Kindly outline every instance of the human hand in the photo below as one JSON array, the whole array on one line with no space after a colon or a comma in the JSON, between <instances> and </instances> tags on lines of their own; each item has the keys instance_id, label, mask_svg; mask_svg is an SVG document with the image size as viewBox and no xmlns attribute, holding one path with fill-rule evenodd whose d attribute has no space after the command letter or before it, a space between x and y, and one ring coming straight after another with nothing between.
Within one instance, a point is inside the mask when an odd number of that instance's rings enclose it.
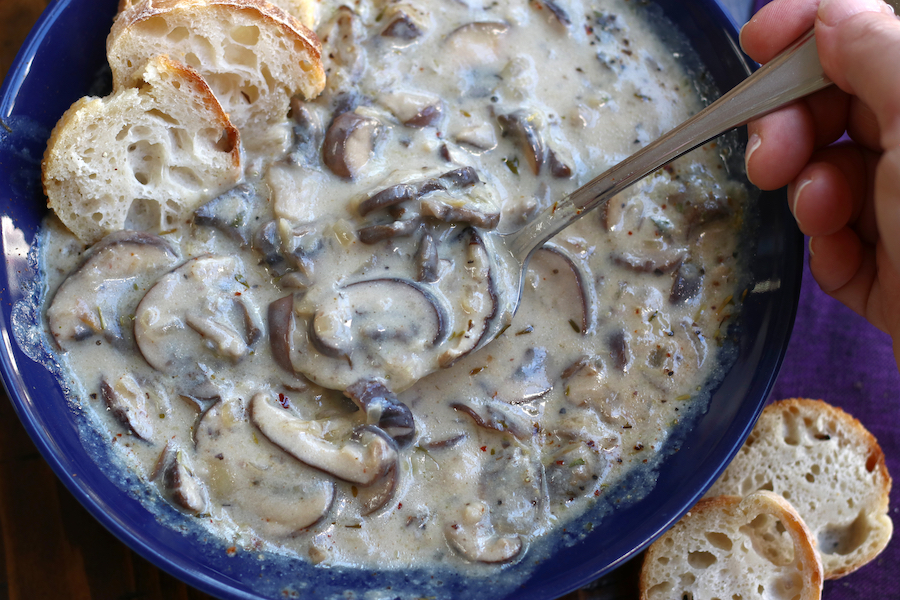
<instances>
[{"instance_id":1,"label":"human hand","mask_svg":"<svg viewBox=\"0 0 900 600\"><path fill-rule=\"evenodd\" d=\"M764 64L814 24L819 55L825 71L836 85L751 123L746 157L748 178L762 189L776 189L788 184L789 205L801 229L810 239L810 270L822 289L892 336L895 357L900 365L900 21L882 0L777 0L765 6L741 31L742 48L755 60ZM852 141L831 146L846 131Z\"/></svg>"}]
</instances>

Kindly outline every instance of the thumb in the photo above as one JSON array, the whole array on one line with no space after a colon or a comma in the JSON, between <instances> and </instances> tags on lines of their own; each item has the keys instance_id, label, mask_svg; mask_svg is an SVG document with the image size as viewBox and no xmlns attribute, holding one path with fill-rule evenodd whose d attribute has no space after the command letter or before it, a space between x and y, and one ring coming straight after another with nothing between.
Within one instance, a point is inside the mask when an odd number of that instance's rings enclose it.
<instances>
[{"instance_id":1,"label":"thumb","mask_svg":"<svg viewBox=\"0 0 900 600\"><path fill-rule=\"evenodd\" d=\"M821 0L816 21L816 38L821 61L827 75L843 90L860 98L876 115L881 133L882 149L900 145L900 60L900 20L893 16L893 9L881 0Z\"/></svg>"},{"instance_id":2,"label":"thumb","mask_svg":"<svg viewBox=\"0 0 900 600\"><path fill-rule=\"evenodd\" d=\"M876 169L873 195L880 240L886 252L884 267L900 274L900 160L900 49L900 23L889 6L880 0L821 0L816 23L816 37L821 61L827 75L846 92L856 95L874 114L878 124L881 146L884 152Z\"/></svg>"}]
</instances>

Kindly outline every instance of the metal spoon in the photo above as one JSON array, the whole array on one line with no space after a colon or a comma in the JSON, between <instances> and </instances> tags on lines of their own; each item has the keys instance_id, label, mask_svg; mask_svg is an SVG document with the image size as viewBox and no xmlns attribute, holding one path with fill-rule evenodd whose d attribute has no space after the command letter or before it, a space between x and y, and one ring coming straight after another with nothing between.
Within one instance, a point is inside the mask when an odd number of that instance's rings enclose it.
<instances>
[{"instance_id":1,"label":"metal spoon","mask_svg":"<svg viewBox=\"0 0 900 600\"><path fill-rule=\"evenodd\" d=\"M481 340L478 347L488 344L502 332L511 320L520 302L528 262L534 252L559 232L628 187L677 158L719 136L798 99L831 85L819 61L813 30L810 30L776 57L726 94L691 118L553 205L520 230L509 234L486 234L485 239L501 274L497 283L501 309Z\"/></svg>"}]
</instances>

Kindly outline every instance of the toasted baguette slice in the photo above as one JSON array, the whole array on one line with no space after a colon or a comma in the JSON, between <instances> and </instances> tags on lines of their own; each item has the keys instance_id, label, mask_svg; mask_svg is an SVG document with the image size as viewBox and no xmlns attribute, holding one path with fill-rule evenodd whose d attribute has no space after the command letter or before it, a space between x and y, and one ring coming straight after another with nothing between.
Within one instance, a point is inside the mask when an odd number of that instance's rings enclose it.
<instances>
[{"instance_id":1,"label":"toasted baguette slice","mask_svg":"<svg viewBox=\"0 0 900 600\"><path fill-rule=\"evenodd\" d=\"M758 491L746 497L724 496L702 500L670 530L652 544L645 555L640 578L640 600L670 600L687 598L697 600L744 598L789 598L795 600L814 600L822 597L823 571L811 534L796 511L781 497L766 491Z\"/></svg>"},{"instance_id":2,"label":"toasted baguette slice","mask_svg":"<svg viewBox=\"0 0 900 600\"><path fill-rule=\"evenodd\" d=\"M129 87L104 98L81 98L66 111L52 132L43 161L43 183L50 206L66 226L81 240L92 243L109 233L128 227L154 231L165 230L205 202L235 185L242 176L239 134L202 78L193 69L160 55L145 66L140 87Z\"/></svg>"},{"instance_id":3,"label":"toasted baguette slice","mask_svg":"<svg viewBox=\"0 0 900 600\"><path fill-rule=\"evenodd\" d=\"M269 2L300 21L303 25L314 31L318 23L321 0L269 0ZM134 8L141 4L153 2L153 0L120 0L118 10L120 13Z\"/></svg>"},{"instance_id":4,"label":"toasted baguette slice","mask_svg":"<svg viewBox=\"0 0 900 600\"><path fill-rule=\"evenodd\" d=\"M241 132L244 145L253 150L270 145L273 127L280 132L288 115L290 98L298 93L309 100L324 90L325 78L321 57L321 46L315 34L282 10L263 0L151 0L140 3L120 14L114 23L107 41L107 56L113 76L113 90L119 90L129 86L143 64L155 55L166 54L194 68L204 77L235 125Z\"/></svg>"},{"instance_id":5,"label":"toasted baguette slice","mask_svg":"<svg viewBox=\"0 0 900 600\"><path fill-rule=\"evenodd\" d=\"M774 403L765 408L753 431L735 459L706 496L726 494L745 495L758 489L771 490L789 500L801 515L817 539L827 579L834 579L854 571L873 559L885 548L892 535L893 525L888 513L891 482L883 453L874 437L855 419L840 409L818 400L790 399Z\"/></svg>"}]
</instances>

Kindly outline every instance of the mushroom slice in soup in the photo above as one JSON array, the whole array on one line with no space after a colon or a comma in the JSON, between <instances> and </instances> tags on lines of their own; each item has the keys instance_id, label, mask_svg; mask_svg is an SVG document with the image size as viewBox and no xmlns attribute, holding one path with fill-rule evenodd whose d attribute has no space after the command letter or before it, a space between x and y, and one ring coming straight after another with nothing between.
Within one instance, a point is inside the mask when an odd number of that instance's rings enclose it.
<instances>
[{"instance_id":1,"label":"mushroom slice in soup","mask_svg":"<svg viewBox=\"0 0 900 600\"><path fill-rule=\"evenodd\" d=\"M360 485L371 485L383 477L398 460L397 446L386 433L374 426L364 426L356 429L350 438L339 444L325 439L322 423L315 421L302 419L268 401L265 394L254 395L250 405L250 420L270 441L301 462L348 482Z\"/></svg>"},{"instance_id":2,"label":"mushroom slice in soup","mask_svg":"<svg viewBox=\"0 0 900 600\"><path fill-rule=\"evenodd\" d=\"M566 307L577 306L580 310L571 316L569 322L578 334L586 334L594 329L596 321L596 313L598 302L593 275L579 258L575 256L564 247L554 243L547 243L536 251L529 262L528 268L533 274L541 279L537 287L552 290L547 298L548 302L556 298L555 306L561 314L567 314Z\"/></svg>"},{"instance_id":3,"label":"mushroom slice in soup","mask_svg":"<svg viewBox=\"0 0 900 600\"><path fill-rule=\"evenodd\" d=\"M105 378L101 381L100 388L103 399L113 417L142 440L151 441L154 431L151 418L150 398L135 378L128 373L111 382Z\"/></svg>"},{"instance_id":4,"label":"mushroom slice in soup","mask_svg":"<svg viewBox=\"0 0 900 600\"><path fill-rule=\"evenodd\" d=\"M395 47L405 47L425 34L431 26L431 21L427 12L412 4L402 2L391 4L385 9L380 21L388 24L381 31L381 37L389 38Z\"/></svg>"},{"instance_id":5,"label":"mushroom slice in soup","mask_svg":"<svg viewBox=\"0 0 900 600\"><path fill-rule=\"evenodd\" d=\"M451 408L470 417L475 425L485 430L503 433L508 433L520 440L526 440L531 439L533 426L528 416L520 409L512 407L503 402L487 400L482 403L470 402L456 402L449 404Z\"/></svg>"},{"instance_id":6,"label":"mushroom slice in soup","mask_svg":"<svg viewBox=\"0 0 900 600\"><path fill-rule=\"evenodd\" d=\"M449 347L440 355L439 365L444 368L448 367L477 348L499 315L500 309L490 256L484 240L475 230L471 228L462 233L460 240L467 238L465 258L456 276L460 279L452 285L461 293L457 307L460 312L455 320L457 324L448 341Z\"/></svg>"},{"instance_id":7,"label":"mushroom slice in soup","mask_svg":"<svg viewBox=\"0 0 900 600\"><path fill-rule=\"evenodd\" d=\"M155 235L133 231L120 231L108 235L89 250L82 265L66 278L60 286L47 310L48 328L58 345L66 351L76 342L100 335L113 343L125 344L130 332L134 307L146 290L161 275L171 269L178 259L174 250L167 241Z\"/></svg>"},{"instance_id":8,"label":"mushroom slice in soup","mask_svg":"<svg viewBox=\"0 0 900 600\"><path fill-rule=\"evenodd\" d=\"M270 441L250 422L244 400L233 398L218 403L205 414L198 427L196 450L197 464L202 466L210 495L215 502L231 506L230 516L241 526L248 526L263 535L282 537L295 534L315 525L330 512L335 496L335 483L331 477L301 462Z\"/></svg>"},{"instance_id":9,"label":"mushroom slice in soup","mask_svg":"<svg viewBox=\"0 0 900 600\"><path fill-rule=\"evenodd\" d=\"M135 337L138 347L146 361L157 370L174 375L196 376L198 361L221 360L234 363L246 356L260 328L255 325L255 307L249 297L252 291L242 275L239 262L236 258L210 255L192 259L159 280L144 297L138 306L135 318Z\"/></svg>"},{"instance_id":10,"label":"mushroom slice in soup","mask_svg":"<svg viewBox=\"0 0 900 600\"><path fill-rule=\"evenodd\" d=\"M444 41L446 52L443 56L448 63L462 69L473 68L498 61L502 41L511 27L507 23L496 21L470 22L461 26L448 34Z\"/></svg>"},{"instance_id":11,"label":"mushroom slice in soup","mask_svg":"<svg viewBox=\"0 0 900 600\"><path fill-rule=\"evenodd\" d=\"M396 278L359 281L345 285L324 299L313 314L304 319L296 318L290 356L294 369L323 387L342 390L362 379L381 379L390 381L392 390L399 392L436 368L431 352L447 337L450 313L443 300L429 288L411 280Z\"/></svg>"},{"instance_id":12,"label":"mushroom slice in soup","mask_svg":"<svg viewBox=\"0 0 900 600\"><path fill-rule=\"evenodd\" d=\"M503 563L511 561L522 551L524 545L519 535L504 535L496 532L491 521L491 511L485 502L475 501L464 506L461 511L461 518L448 523L445 528L445 537L452 548L471 561L490 563Z\"/></svg>"},{"instance_id":13,"label":"mushroom slice in soup","mask_svg":"<svg viewBox=\"0 0 900 600\"><path fill-rule=\"evenodd\" d=\"M609 462L597 452L588 447L582 440L570 444L550 457L550 464L546 467L547 485L551 502L555 504L568 504L580 498L593 495L603 481L609 469Z\"/></svg>"},{"instance_id":14,"label":"mushroom slice in soup","mask_svg":"<svg viewBox=\"0 0 900 600\"><path fill-rule=\"evenodd\" d=\"M498 116L498 121L503 131L504 135L512 137L523 152L531 170L534 175L539 175L545 160L547 152L543 138L537 126L537 116L524 110L517 110L512 113Z\"/></svg>"},{"instance_id":15,"label":"mushroom slice in soup","mask_svg":"<svg viewBox=\"0 0 900 600\"><path fill-rule=\"evenodd\" d=\"M353 87L366 69L367 55L363 42L366 36L363 24L359 16L348 6L340 5L331 19L316 30L322 42L322 56L328 56L331 67L326 86L326 92L345 91Z\"/></svg>"},{"instance_id":16,"label":"mushroom slice in soup","mask_svg":"<svg viewBox=\"0 0 900 600\"><path fill-rule=\"evenodd\" d=\"M531 0L529 3L535 10L542 11L546 10L547 21L556 25L563 31L573 23L565 9L554 0Z\"/></svg>"},{"instance_id":17,"label":"mushroom slice in soup","mask_svg":"<svg viewBox=\"0 0 900 600\"><path fill-rule=\"evenodd\" d=\"M241 184L204 204L194 211L193 219L194 225L213 227L223 232L230 238L243 245L249 243L250 214L254 204L258 202L258 195L256 190L248 184Z\"/></svg>"},{"instance_id":18,"label":"mushroom slice in soup","mask_svg":"<svg viewBox=\"0 0 900 600\"><path fill-rule=\"evenodd\" d=\"M676 305L686 303L694 299L701 290L703 278L703 270L695 264L686 260L678 268L675 272L669 299L670 304Z\"/></svg>"},{"instance_id":19,"label":"mushroom slice in soup","mask_svg":"<svg viewBox=\"0 0 900 600\"><path fill-rule=\"evenodd\" d=\"M524 350L521 361L515 361L513 369L503 381L502 386L497 390L498 396L506 402L513 404L521 404L536 400L544 396L552 390L553 385L548 376L546 366L548 355L547 349L540 347L529 347Z\"/></svg>"},{"instance_id":20,"label":"mushroom slice in soup","mask_svg":"<svg viewBox=\"0 0 900 600\"><path fill-rule=\"evenodd\" d=\"M377 100L382 104L405 126L415 128L421 128L439 125L443 112L443 104L439 96L415 92L398 91L382 94Z\"/></svg>"},{"instance_id":21,"label":"mushroom slice in soup","mask_svg":"<svg viewBox=\"0 0 900 600\"><path fill-rule=\"evenodd\" d=\"M177 507L195 515L208 511L208 492L204 484L194 473L187 453L168 443L161 453L151 479L156 480L164 497Z\"/></svg>"},{"instance_id":22,"label":"mushroom slice in soup","mask_svg":"<svg viewBox=\"0 0 900 600\"><path fill-rule=\"evenodd\" d=\"M358 505L359 515L365 517L373 514L381 510L392 501L397 491L400 476L399 473L398 463L394 463L388 470L385 475L371 485L363 487L357 489L354 499L356 505Z\"/></svg>"},{"instance_id":23,"label":"mushroom slice in soup","mask_svg":"<svg viewBox=\"0 0 900 600\"><path fill-rule=\"evenodd\" d=\"M323 162L334 174L346 179L355 179L360 175L374 153L376 141L381 134L383 127L379 121L373 117L361 115L355 112L345 112L336 117L327 130L323 147Z\"/></svg>"},{"instance_id":24,"label":"mushroom slice in soup","mask_svg":"<svg viewBox=\"0 0 900 600\"><path fill-rule=\"evenodd\" d=\"M347 388L345 393L366 415L367 424L375 425L396 441L400 448L408 446L413 440L415 436L415 422L411 410L402 402L383 383L373 380L360 380Z\"/></svg>"},{"instance_id":25,"label":"mushroom slice in soup","mask_svg":"<svg viewBox=\"0 0 900 600\"><path fill-rule=\"evenodd\" d=\"M632 428L637 423L647 422L650 412L646 397L637 391L622 390L618 388L616 380L621 376L618 372L609 372L600 357L582 358L564 371L563 377L567 402L574 407L580 407L597 416L603 424L610 426L615 431ZM590 426L597 431L602 431L604 427L600 423ZM576 418L569 414L566 421L576 422ZM578 413L569 408L570 413ZM569 429L575 429L570 423Z\"/></svg>"},{"instance_id":26,"label":"mushroom slice in soup","mask_svg":"<svg viewBox=\"0 0 900 600\"><path fill-rule=\"evenodd\" d=\"M491 509L491 520L496 530L505 533L518 533L526 535L540 529L547 521L548 498L544 482L544 470L537 453L531 445L520 443L505 437L493 435L482 437L483 443L487 443L492 453L491 460L485 461L480 475L479 496Z\"/></svg>"}]
</instances>

